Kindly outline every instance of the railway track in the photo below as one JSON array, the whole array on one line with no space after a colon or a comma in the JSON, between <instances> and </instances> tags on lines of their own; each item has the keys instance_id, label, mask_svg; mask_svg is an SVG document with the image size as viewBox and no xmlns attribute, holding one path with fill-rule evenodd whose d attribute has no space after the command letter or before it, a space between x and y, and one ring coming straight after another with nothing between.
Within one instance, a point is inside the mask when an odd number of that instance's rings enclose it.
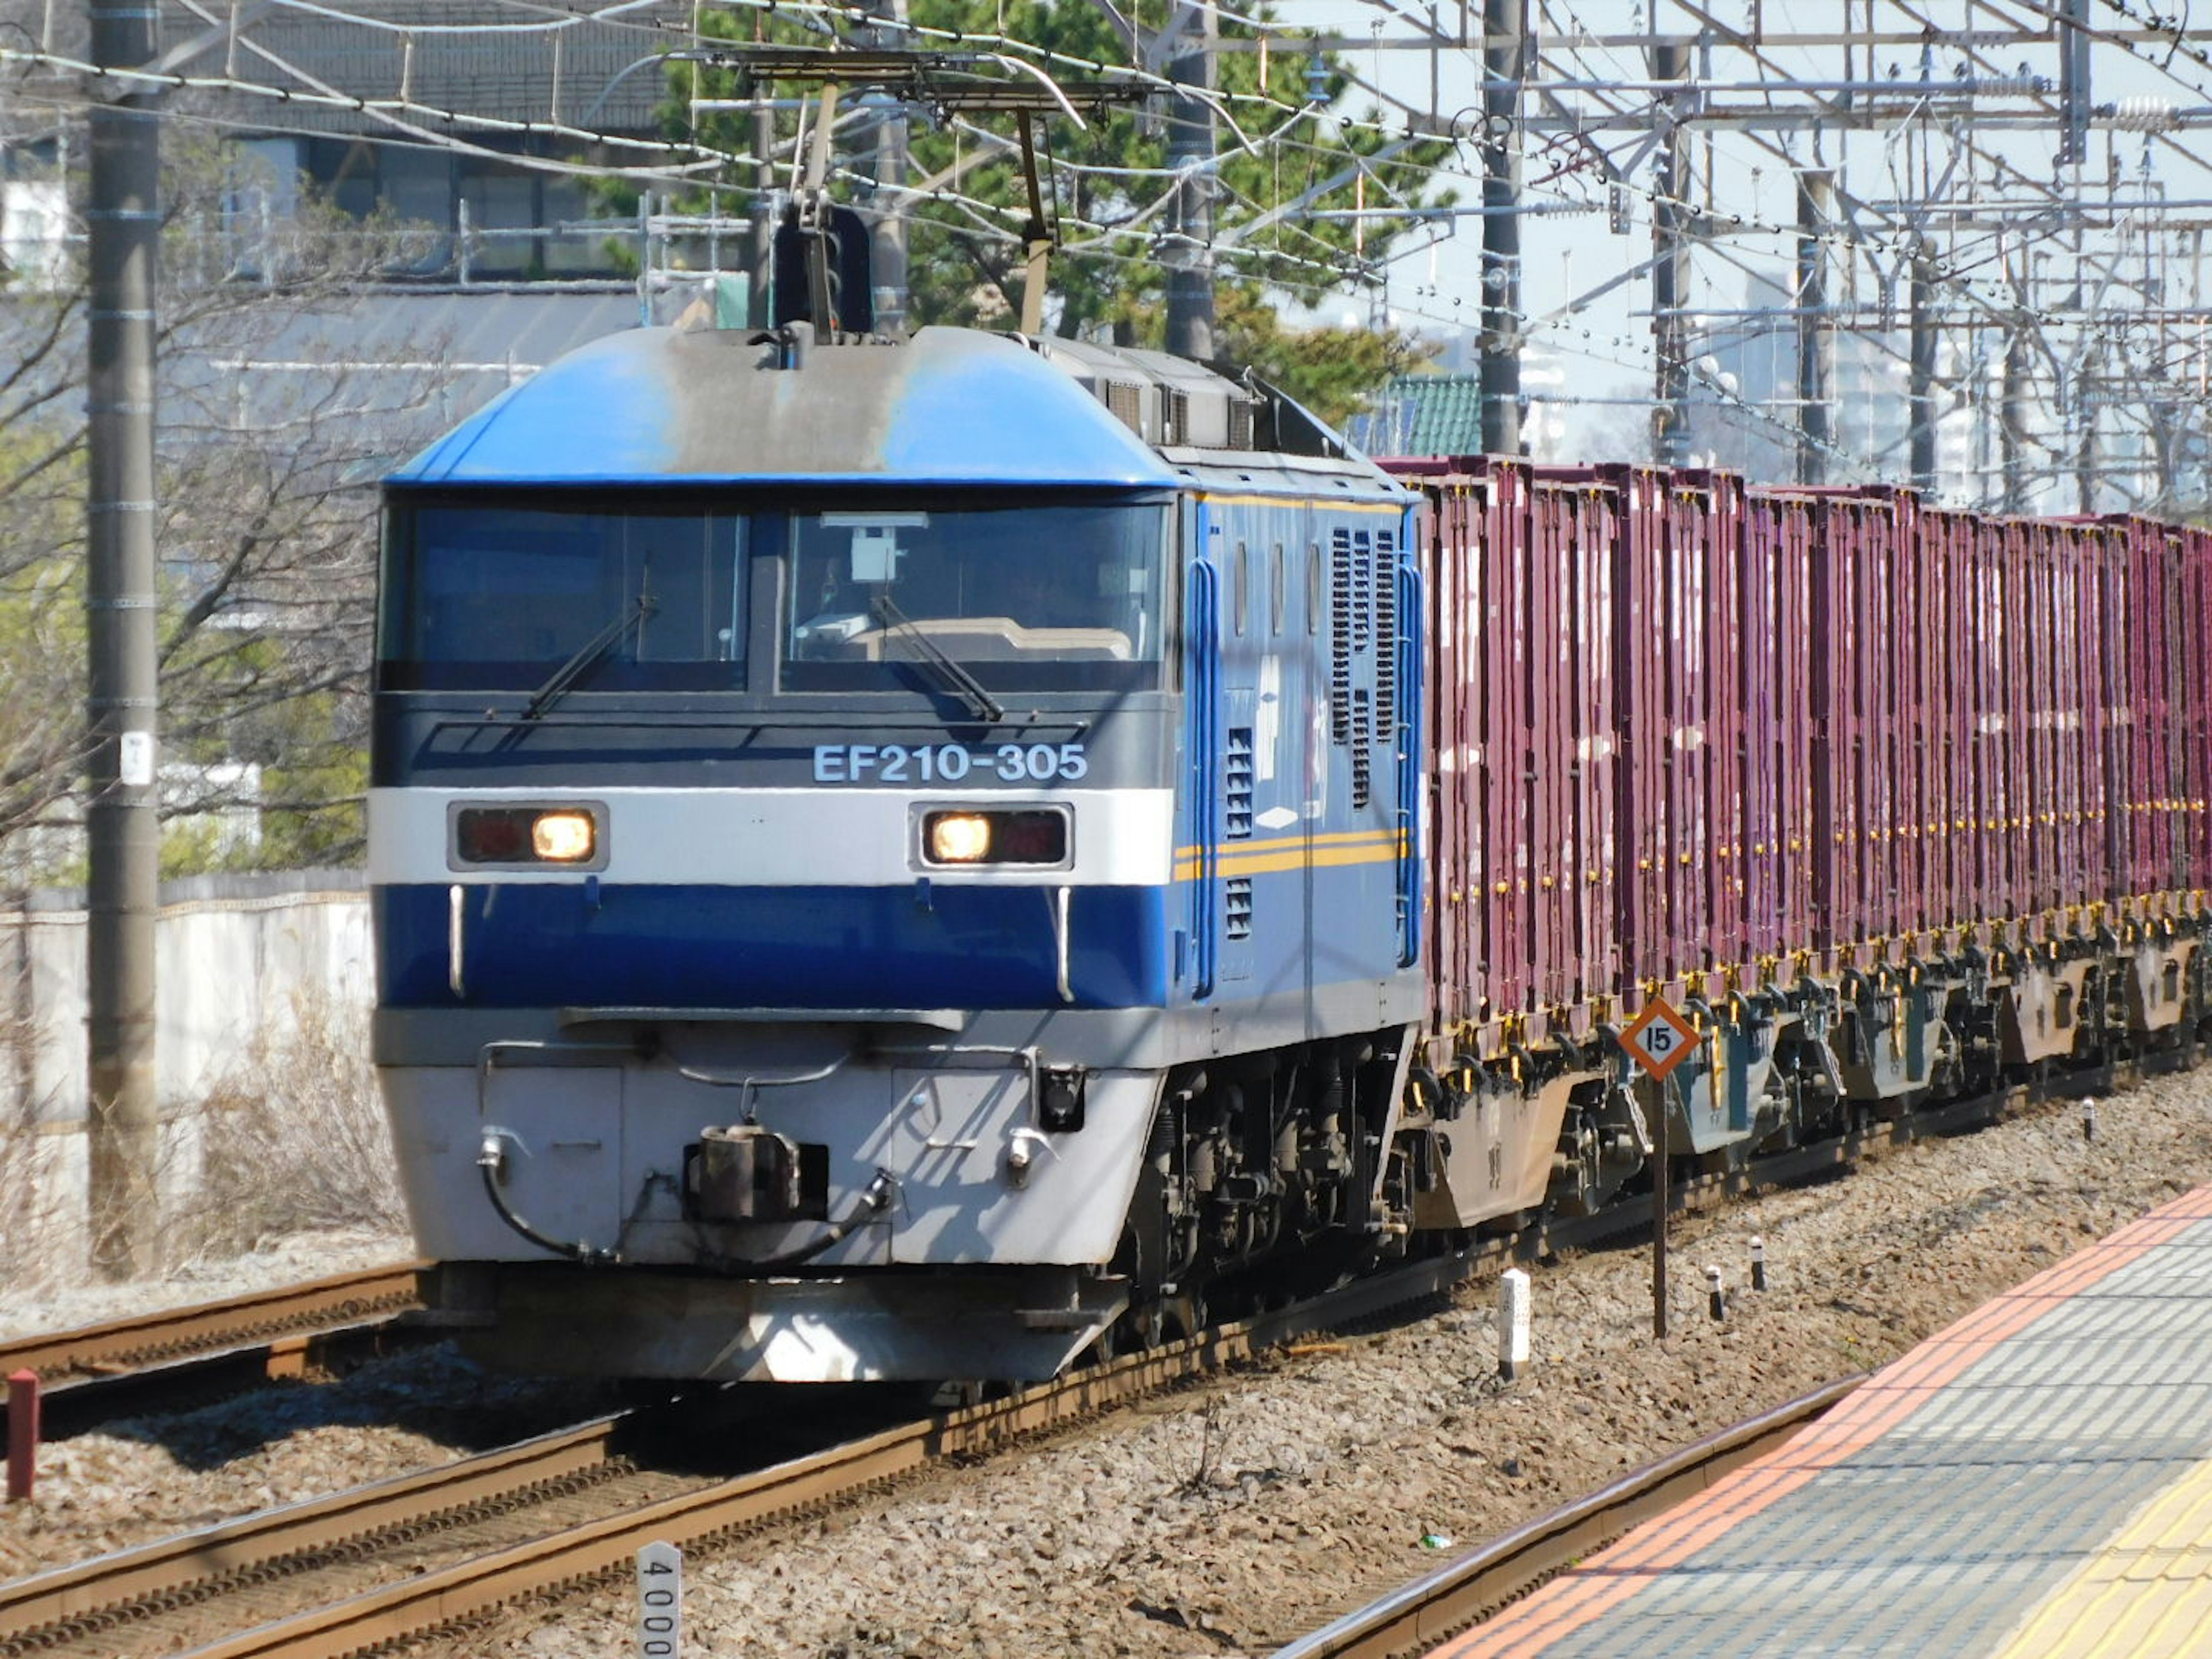
<instances>
[{"instance_id":1,"label":"railway track","mask_svg":"<svg viewBox=\"0 0 2212 1659\"><path fill-rule=\"evenodd\" d=\"M1529 1250L1592 1242L1635 1228L1650 1212L1639 1203L1632 1215L1607 1214L1410 1263L1294 1306L1075 1373L1000 1401L872 1429L841 1443L726 1478L684 1471L638 1451L667 1425L657 1412L629 1413L434 1469L255 1516L0 1587L0 1659L114 1659L156 1652L201 1659L330 1659L484 1619L502 1607L624 1574L642 1544L660 1540L697 1549L924 1473L933 1464L1003 1448L1194 1378L1251 1361L1275 1345L1379 1319ZM1508 1534L1450 1583L1403 1592L1405 1630L1431 1632L1505 1598L1560 1564L1680 1498L1842 1395L1833 1389L1626 1480L1582 1505ZM1703 1208L1741 1188L1763 1186L2002 1115L2029 1102L2027 1091L2008 1090L1901 1121L1865 1123L1843 1140L1685 1181L1674 1189L1674 1208ZM2125 1085L2130 1073L2102 1070L2070 1079L2073 1093ZM1341 1652L1379 1655L1388 1637L1358 1636Z\"/></svg>"},{"instance_id":2,"label":"railway track","mask_svg":"<svg viewBox=\"0 0 2212 1659\"><path fill-rule=\"evenodd\" d=\"M643 1542L660 1540L692 1548L845 1500L951 1460L1002 1448L1175 1384L1248 1361L1291 1337L1351 1324L1444 1290L1470 1270L1472 1257L1455 1255L1415 1264L1284 1310L1093 1368L998 1401L884 1427L821 1450L724 1480L642 1466L632 1451L666 1425L653 1411L626 1413L441 1468L231 1522L0 1587L0 1659L113 1659L188 1652L197 1659L329 1659L467 1621L507 1605L626 1571Z\"/></svg>"},{"instance_id":3,"label":"railway track","mask_svg":"<svg viewBox=\"0 0 2212 1659\"><path fill-rule=\"evenodd\" d=\"M1777 1448L1858 1388L1863 1376L1838 1381L1633 1472L1584 1498L1532 1520L1407 1586L1275 1652L1274 1659L1380 1659L1429 1650L1639 1525L1693 1498L1732 1470Z\"/></svg>"},{"instance_id":4,"label":"railway track","mask_svg":"<svg viewBox=\"0 0 2212 1659\"><path fill-rule=\"evenodd\" d=\"M125 1410L155 1394L172 1404L180 1389L197 1395L276 1378L305 1376L343 1370L400 1342L434 1337L436 1332L405 1330L398 1322L423 1306L420 1279L426 1264L412 1261L346 1273L219 1301L179 1306L65 1331L0 1342L0 1376L27 1370L40 1377L50 1436Z\"/></svg>"}]
</instances>

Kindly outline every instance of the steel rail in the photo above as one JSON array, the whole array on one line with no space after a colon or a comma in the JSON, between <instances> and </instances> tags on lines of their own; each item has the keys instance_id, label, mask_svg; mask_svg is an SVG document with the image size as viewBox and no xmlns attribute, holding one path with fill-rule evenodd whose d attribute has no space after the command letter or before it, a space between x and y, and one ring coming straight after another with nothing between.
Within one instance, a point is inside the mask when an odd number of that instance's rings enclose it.
<instances>
[{"instance_id":1,"label":"steel rail","mask_svg":"<svg viewBox=\"0 0 2212 1659\"><path fill-rule=\"evenodd\" d=\"M136 1607L161 1599L165 1607L204 1597L223 1582L340 1546L354 1547L378 1532L510 1498L517 1492L587 1472L611 1461L610 1442L634 1415L623 1413L452 1463L244 1517L0 1585L0 1656L40 1652L130 1621Z\"/></svg>"},{"instance_id":2,"label":"steel rail","mask_svg":"<svg viewBox=\"0 0 2212 1659\"><path fill-rule=\"evenodd\" d=\"M1274 1652L1273 1659L1391 1659L1391 1656L1428 1650L1574 1562L1588 1557L1633 1528L1685 1503L1734 1469L1772 1451L1857 1388L1866 1378L1863 1374L1829 1384L1639 1468L1581 1499L1523 1524L1401 1589Z\"/></svg>"},{"instance_id":3,"label":"steel rail","mask_svg":"<svg viewBox=\"0 0 2212 1659\"><path fill-rule=\"evenodd\" d=\"M0 1376L25 1369L36 1373L50 1392L106 1381L118 1375L210 1358L241 1348L264 1347L270 1351L272 1375L295 1374L312 1336L347 1326L386 1321L422 1305L421 1279L426 1263L411 1261L343 1274L223 1300L173 1307L103 1323L0 1343Z\"/></svg>"}]
</instances>

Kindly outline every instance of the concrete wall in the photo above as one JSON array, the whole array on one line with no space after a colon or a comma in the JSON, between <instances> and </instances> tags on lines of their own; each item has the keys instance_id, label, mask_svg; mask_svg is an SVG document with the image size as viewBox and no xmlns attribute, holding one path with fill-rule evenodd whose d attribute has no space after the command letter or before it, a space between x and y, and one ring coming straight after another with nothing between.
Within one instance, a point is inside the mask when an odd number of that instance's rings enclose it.
<instances>
[{"instance_id":1,"label":"concrete wall","mask_svg":"<svg viewBox=\"0 0 2212 1659\"><path fill-rule=\"evenodd\" d=\"M358 872L321 871L196 878L163 884L156 933L157 1074L165 1116L192 1107L264 1034L282 1029L302 999L336 1018L365 1023L374 990L368 903ZM0 1111L15 1121L27 1108L43 1126L82 1126L87 1112L86 914L81 889L30 893L0 912L0 972L9 979L16 1054L9 1076L0 1078Z\"/></svg>"},{"instance_id":2,"label":"concrete wall","mask_svg":"<svg viewBox=\"0 0 2212 1659\"><path fill-rule=\"evenodd\" d=\"M374 977L367 900L358 872L307 872L200 878L163 884L156 932L157 1073L163 1121L157 1178L166 1207L188 1201L201 1181L201 1105L227 1078L247 1073L258 1046L282 1039L305 1007L343 1044L366 1051ZM85 1249L87 1157L86 916L82 890L49 890L0 901L0 1273L58 1285L78 1277Z\"/></svg>"}]
</instances>

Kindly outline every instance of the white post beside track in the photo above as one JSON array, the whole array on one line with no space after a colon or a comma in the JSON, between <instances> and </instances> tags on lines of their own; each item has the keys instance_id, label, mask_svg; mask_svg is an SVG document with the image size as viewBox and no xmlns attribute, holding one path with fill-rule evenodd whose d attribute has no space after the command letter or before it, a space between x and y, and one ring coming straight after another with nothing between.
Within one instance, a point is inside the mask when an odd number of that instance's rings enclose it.
<instances>
[{"instance_id":1,"label":"white post beside track","mask_svg":"<svg viewBox=\"0 0 2212 1659\"><path fill-rule=\"evenodd\" d=\"M642 1659L679 1659L682 1644L682 1553L675 1545L657 1541L643 1547L636 1555L639 1611L637 1655Z\"/></svg>"},{"instance_id":2,"label":"white post beside track","mask_svg":"<svg viewBox=\"0 0 2212 1659\"><path fill-rule=\"evenodd\" d=\"M1516 1380L1528 1365L1530 1355L1530 1279L1526 1271L1510 1267L1500 1276L1498 1328L1499 1376L1508 1381Z\"/></svg>"}]
</instances>

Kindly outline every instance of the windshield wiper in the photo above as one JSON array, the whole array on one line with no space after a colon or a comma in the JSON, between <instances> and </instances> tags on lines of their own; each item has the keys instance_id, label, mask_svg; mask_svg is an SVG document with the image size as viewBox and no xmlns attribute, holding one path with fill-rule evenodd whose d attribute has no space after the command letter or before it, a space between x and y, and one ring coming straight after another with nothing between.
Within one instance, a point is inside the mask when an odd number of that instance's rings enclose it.
<instances>
[{"instance_id":1,"label":"windshield wiper","mask_svg":"<svg viewBox=\"0 0 2212 1659\"><path fill-rule=\"evenodd\" d=\"M881 622L912 646L918 654L912 660L930 671L940 687L956 696L969 711L981 719L995 724L1004 719L1004 709L970 672L945 653L886 595L878 595L871 608Z\"/></svg>"},{"instance_id":2,"label":"windshield wiper","mask_svg":"<svg viewBox=\"0 0 2212 1659\"><path fill-rule=\"evenodd\" d=\"M650 589L648 575L636 597L623 613L567 659L532 696L520 717L525 720L536 720L635 629L638 629L659 610Z\"/></svg>"}]
</instances>

